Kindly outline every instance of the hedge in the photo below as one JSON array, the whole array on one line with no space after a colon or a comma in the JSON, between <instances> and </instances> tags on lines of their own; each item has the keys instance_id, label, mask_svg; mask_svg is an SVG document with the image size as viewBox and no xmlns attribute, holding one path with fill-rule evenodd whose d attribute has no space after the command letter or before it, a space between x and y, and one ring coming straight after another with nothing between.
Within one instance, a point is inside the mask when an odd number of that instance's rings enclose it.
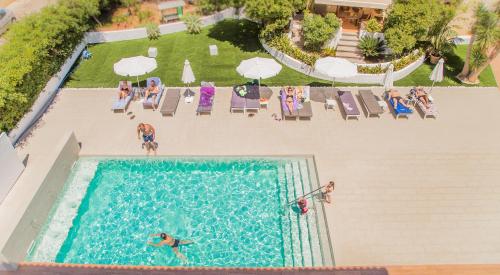
<instances>
[{"instance_id":1,"label":"hedge","mask_svg":"<svg viewBox=\"0 0 500 275\"><path fill-rule=\"evenodd\" d=\"M0 107L0 131L10 131L28 110L49 79L59 70L61 66L80 42L84 35L94 24L92 19L100 15L100 10L108 5L111 0L61 0L56 4L45 8L40 12L29 16L12 25L10 29L5 35L8 42L0 48Z\"/></svg>"}]
</instances>

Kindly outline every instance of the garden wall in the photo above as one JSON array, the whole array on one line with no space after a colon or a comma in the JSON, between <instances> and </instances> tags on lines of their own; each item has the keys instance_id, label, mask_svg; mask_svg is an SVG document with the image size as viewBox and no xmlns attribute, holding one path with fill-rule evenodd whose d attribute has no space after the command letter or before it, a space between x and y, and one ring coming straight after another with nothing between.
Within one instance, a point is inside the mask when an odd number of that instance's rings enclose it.
<instances>
[{"instance_id":1,"label":"garden wall","mask_svg":"<svg viewBox=\"0 0 500 275\"><path fill-rule=\"evenodd\" d=\"M19 176L24 170L25 167L22 161L18 156L10 140L5 133L0 133L0 176L0 205L4 199L7 195L17 180Z\"/></svg>"},{"instance_id":2,"label":"garden wall","mask_svg":"<svg viewBox=\"0 0 500 275\"><path fill-rule=\"evenodd\" d=\"M304 63L289 56L284 53L272 48L263 41L261 42L265 50L275 58L287 66L297 71L310 76L321 79L329 81L333 80L332 78L320 73L315 71L313 67L305 64ZM347 78L335 78L335 81L342 82L350 83L367 84L378 84L382 85L384 80L385 74L357 74L356 76ZM425 56L422 56L414 62L402 69L394 72L394 81L401 79L407 76L415 70L421 65L422 65L425 59ZM380 64L373 64L374 67ZM388 63L384 63L385 65L390 64Z\"/></svg>"},{"instance_id":3,"label":"garden wall","mask_svg":"<svg viewBox=\"0 0 500 275\"><path fill-rule=\"evenodd\" d=\"M114 31L92 32L88 32L86 38L87 43L92 44L109 42L129 40L137 39L146 38L147 36L146 28L137 28L133 29L121 30ZM225 19L232 18L234 17L236 10L235 8L229 8L222 11L212 15L206 16L201 18L202 24L203 26L207 26L212 25ZM186 30L186 25L181 21L177 22L159 25L161 35L178 32Z\"/></svg>"}]
</instances>

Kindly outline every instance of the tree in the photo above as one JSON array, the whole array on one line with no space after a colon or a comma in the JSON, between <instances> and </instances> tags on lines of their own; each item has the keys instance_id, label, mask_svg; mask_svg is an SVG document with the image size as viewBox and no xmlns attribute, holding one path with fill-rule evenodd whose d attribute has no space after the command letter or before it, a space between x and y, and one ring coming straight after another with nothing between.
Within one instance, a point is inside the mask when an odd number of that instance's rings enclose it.
<instances>
[{"instance_id":1,"label":"tree","mask_svg":"<svg viewBox=\"0 0 500 275\"><path fill-rule=\"evenodd\" d=\"M333 34L340 24L340 22L333 13L332 14L324 18L322 16L315 14L306 14L304 19L303 26L304 47L309 50L318 51L322 48L326 41L331 38Z\"/></svg>"},{"instance_id":2,"label":"tree","mask_svg":"<svg viewBox=\"0 0 500 275\"><path fill-rule=\"evenodd\" d=\"M289 0L247 0L245 12L252 19L260 21L262 25L266 25L278 20L287 19L291 17L294 11L294 7L293 3Z\"/></svg>"},{"instance_id":3,"label":"tree","mask_svg":"<svg viewBox=\"0 0 500 275\"><path fill-rule=\"evenodd\" d=\"M490 11L485 8L480 6L475 14L477 17L474 28L474 38L469 45L469 47L474 54L469 53L465 62L463 71L459 76L463 83L477 83L480 73L490 64L492 60L496 58L500 52L500 19L498 11ZM470 72L472 58L476 61ZM482 59L476 55L483 54L484 59ZM476 60L485 60L481 63Z\"/></svg>"}]
</instances>

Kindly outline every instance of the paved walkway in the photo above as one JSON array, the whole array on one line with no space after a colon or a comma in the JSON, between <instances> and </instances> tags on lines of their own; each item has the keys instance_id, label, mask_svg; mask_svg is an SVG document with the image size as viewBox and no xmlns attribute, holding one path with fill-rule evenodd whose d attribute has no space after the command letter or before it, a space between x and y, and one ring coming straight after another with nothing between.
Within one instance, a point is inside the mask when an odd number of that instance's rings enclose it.
<instances>
[{"instance_id":1,"label":"paved walkway","mask_svg":"<svg viewBox=\"0 0 500 275\"><path fill-rule=\"evenodd\" d=\"M329 227L337 265L443 264L448 263L497 263L500 258L500 187L499 183L500 173L500 111L500 94L497 89L435 88L433 94L442 115L437 119L422 119L417 113L409 119L396 120L388 112L380 118L362 118L358 121L345 121L339 111L325 110L322 104L313 102L314 116L311 121L274 121L271 114L280 112L276 89L268 110L251 117L229 113L230 89L219 88L215 99L213 115L195 116L196 104L185 104L181 102L176 116L166 118L151 110L143 110L140 103L133 102L129 110L135 116L111 113L110 108L117 92L113 90L63 90L25 145L17 149L20 155L30 154L29 164L25 175L40 165L44 156L53 150L51 146L68 131L74 131L82 146L81 155L144 155L135 133L135 126L141 121L156 125L159 145L158 155L268 155L313 154L316 160L320 181L324 183L333 178L337 183L332 205L326 205ZM8 200L21 205L27 190L14 190L20 196ZM29 178L23 176L19 179L29 186ZM0 219L5 214L0 207Z\"/></svg>"}]
</instances>

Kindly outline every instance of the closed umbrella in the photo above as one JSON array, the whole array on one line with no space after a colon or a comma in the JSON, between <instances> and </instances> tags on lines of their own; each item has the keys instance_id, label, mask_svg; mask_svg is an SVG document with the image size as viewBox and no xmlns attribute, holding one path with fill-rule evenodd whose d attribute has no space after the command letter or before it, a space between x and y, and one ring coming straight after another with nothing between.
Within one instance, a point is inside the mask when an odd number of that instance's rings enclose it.
<instances>
[{"instance_id":1,"label":"closed umbrella","mask_svg":"<svg viewBox=\"0 0 500 275\"><path fill-rule=\"evenodd\" d=\"M182 75L181 80L183 83L188 85L188 89L187 87L186 92L184 95L186 97L190 97L194 95L189 88L189 84L195 82L195 77L189 61L186 59L184 63L184 66Z\"/></svg>"},{"instance_id":2,"label":"closed umbrella","mask_svg":"<svg viewBox=\"0 0 500 275\"><path fill-rule=\"evenodd\" d=\"M444 77L444 60L445 59L441 58L436 65L433 70L429 78L433 81L431 88L429 92L431 92L435 83L435 82L439 82L443 81Z\"/></svg>"},{"instance_id":3,"label":"closed umbrella","mask_svg":"<svg viewBox=\"0 0 500 275\"><path fill-rule=\"evenodd\" d=\"M275 59L255 57L247 60L242 61L236 69L238 73L246 78L257 79L259 80L259 87L260 85L260 80L272 77L277 75L281 71L282 67L279 63L274 60Z\"/></svg>"},{"instance_id":4,"label":"closed umbrella","mask_svg":"<svg viewBox=\"0 0 500 275\"><path fill-rule=\"evenodd\" d=\"M332 78L332 86L334 88L335 78L339 78L352 77L357 75L357 65L347 60L342 58L330 57L324 57L326 58L321 58L317 60L314 66L315 70L331 78Z\"/></svg>"},{"instance_id":5,"label":"closed umbrella","mask_svg":"<svg viewBox=\"0 0 500 275\"><path fill-rule=\"evenodd\" d=\"M146 74L151 72L157 68L157 64L156 59L143 56L134 56L136 57L123 58L118 62L114 64L114 72L119 75L124 76L136 76L138 84L139 86L139 81L138 76Z\"/></svg>"},{"instance_id":6,"label":"closed umbrella","mask_svg":"<svg viewBox=\"0 0 500 275\"><path fill-rule=\"evenodd\" d=\"M386 72L384 79L383 86L384 86L384 90L387 91L393 88L394 78L393 76L394 68L393 64L390 64Z\"/></svg>"}]
</instances>

